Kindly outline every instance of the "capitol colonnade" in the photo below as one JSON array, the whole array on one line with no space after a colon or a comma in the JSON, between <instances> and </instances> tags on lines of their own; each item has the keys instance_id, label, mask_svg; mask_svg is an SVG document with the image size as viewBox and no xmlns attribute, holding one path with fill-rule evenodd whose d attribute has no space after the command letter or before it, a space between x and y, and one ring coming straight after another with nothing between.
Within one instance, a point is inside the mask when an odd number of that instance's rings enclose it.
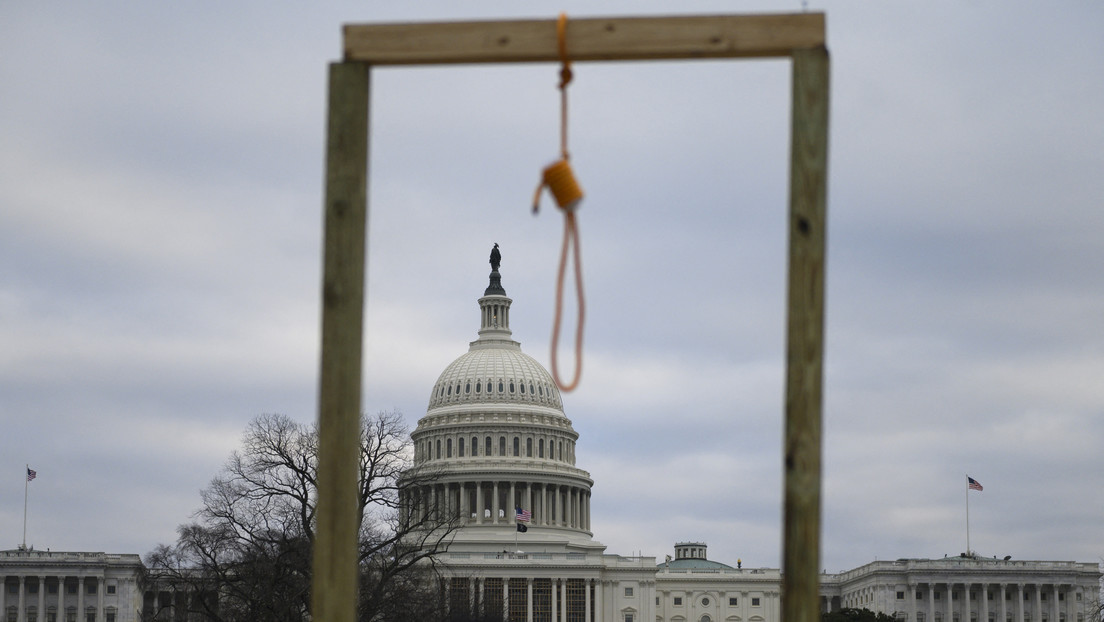
<instances>
[{"instance_id":1,"label":"capitol colonnade","mask_svg":"<svg viewBox=\"0 0 1104 622\"><path fill-rule=\"evenodd\" d=\"M403 511L409 524L418 518L427 517L442 521L457 520L464 526L513 526L515 522L515 508L531 511L530 526L555 527L590 532L590 489L582 486L542 482L494 481L483 480L471 482L450 482L421 485L400 492Z\"/></svg>"},{"instance_id":2,"label":"capitol colonnade","mask_svg":"<svg viewBox=\"0 0 1104 622\"><path fill-rule=\"evenodd\" d=\"M138 581L142 564L138 555L38 551L31 549L0 551L0 608L5 622L137 622L142 601Z\"/></svg>"},{"instance_id":3,"label":"capitol colonnade","mask_svg":"<svg viewBox=\"0 0 1104 622\"><path fill-rule=\"evenodd\" d=\"M826 612L843 607L866 608L912 622L1088 622L1087 615L1099 598L1099 570L1096 564L1071 562L1026 561L969 556L938 559L904 559L891 562L876 562L836 575L827 575L822 579L821 606Z\"/></svg>"}]
</instances>

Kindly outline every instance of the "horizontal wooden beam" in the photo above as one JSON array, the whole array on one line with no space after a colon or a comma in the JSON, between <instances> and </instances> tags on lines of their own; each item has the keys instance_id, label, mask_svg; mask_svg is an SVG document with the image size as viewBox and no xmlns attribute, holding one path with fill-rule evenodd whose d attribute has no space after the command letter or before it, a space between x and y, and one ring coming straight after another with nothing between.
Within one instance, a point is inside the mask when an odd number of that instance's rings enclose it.
<instances>
[{"instance_id":1,"label":"horizontal wooden beam","mask_svg":"<svg viewBox=\"0 0 1104 622\"><path fill-rule=\"evenodd\" d=\"M786 14L569 19L566 30L566 47L572 61L613 61L758 57L787 57L795 50L825 46L825 18L823 13ZM559 62L555 19L536 20L344 25L344 59L377 65L399 65L540 62Z\"/></svg>"}]
</instances>

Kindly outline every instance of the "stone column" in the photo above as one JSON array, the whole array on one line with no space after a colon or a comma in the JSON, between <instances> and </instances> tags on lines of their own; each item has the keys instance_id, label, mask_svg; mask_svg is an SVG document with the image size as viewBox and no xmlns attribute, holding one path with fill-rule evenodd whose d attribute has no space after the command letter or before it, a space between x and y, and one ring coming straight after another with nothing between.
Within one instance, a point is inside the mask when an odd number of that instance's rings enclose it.
<instances>
[{"instance_id":1,"label":"stone column","mask_svg":"<svg viewBox=\"0 0 1104 622\"><path fill-rule=\"evenodd\" d=\"M1016 585L1018 586L1016 599L1017 601L1015 609L1016 609L1016 622L1024 622L1024 608L1025 588L1023 582Z\"/></svg>"},{"instance_id":2,"label":"stone column","mask_svg":"<svg viewBox=\"0 0 1104 622\"><path fill-rule=\"evenodd\" d=\"M485 510L484 511L485 506L483 494L483 482L481 481L476 482L476 503L477 507L476 518L476 524L482 524L484 516Z\"/></svg>"},{"instance_id":3,"label":"stone column","mask_svg":"<svg viewBox=\"0 0 1104 622\"><path fill-rule=\"evenodd\" d=\"M1006 592L1005 585L1006 584L1002 583L999 586L999 596L1000 600L999 607L999 620L996 622L1007 622Z\"/></svg>"},{"instance_id":4,"label":"stone column","mask_svg":"<svg viewBox=\"0 0 1104 622\"><path fill-rule=\"evenodd\" d=\"M85 577L81 575L77 577L77 622L85 622L84 600L85 590Z\"/></svg>"},{"instance_id":5,"label":"stone column","mask_svg":"<svg viewBox=\"0 0 1104 622\"><path fill-rule=\"evenodd\" d=\"M477 616L481 618L486 614L485 591L485 585L486 577L476 579L478 582L478 604L476 605L475 612Z\"/></svg>"},{"instance_id":6,"label":"stone column","mask_svg":"<svg viewBox=\"0 0 1104 622\"><path fill-rule=\"evenodd\" d=\"M1059 593L1059 588L1058 584L1053 584L1052 589L1051 622L1060 622ZM1073 621L1069 621L1067 616L1067 622L1075 622Z\"/></svg>"},{"instance_id":7,"label":"stone column","mask_svg":"<svg viewBox=\"0 0 1104 622\"><path fill-rule=\"evenodd\" d=\"M548 507L547 503L548 495L547 496L548 489L548 485L544 483L541 487L541 508L540 525L548 525Z\"/></svg>"},{"instance_id":8,"label":"stone column","mask_svg":"<svg viewBox=\"0 0 1104 622\"><path fill-rule=\"evenodd\" d=\"M550 585L551 613L551 618L552 622L558 622L557 600L556 597L557 583L557 579L553 578Z\"/></svg>"},{"instance_id":9,"label":"stone column","mask_svg":"<svg viewBox=\"0 0 1104 622\"><path fill-rule=\"evenodd\" d=\"M45 594L46 590L45 583L46 576L38 576L38 593L37 616L37 620L40 622L45 622L46 618L45 599Z\"/></svg>"},{"instance_id":10,"label":"stone column","mask_svg":"<svg viewBox=\"0 0 1104 622\"><path fill-rule=\"evenodd\" d=\"M909 622L917 622L917 612L916 593L917 585L914 583L907 583L906 587L908 590L908 599L909 609L908 614L909 618Z\"/></svg>"},{"instance_id":11,"label":"stone column","mask_svg":"<svg viewBox=\"0 0 1104 622\"><path fill-rule=\"evenodd\" d=\"M498 524L499 508L498 481L493 481L492 486L493 495L492 502L492 524Z\"/></svg>"},{"instance_id":12,"label":"stone column","mask_svg":"<svg viewBox=\"0 0 1104 622\"><path fill-rule=\"evenodd\" d=\"M592 580L589 579L584 582L584 622L592 622L591 611L591 590Z\"/></svg>"},{"instance_id":13,"label":"stone column","mask_svg":"<svg viewBox=\"0 0 1104 622\"><path fill-rule=\"evenodd\" d=\"M563 617L565 621L567 619L568 603L566 585L567 587L567 578L561 580L560 588L561 596L561 603L563 607Z\"/></svg>"},{"instance_id":14,"label":"stone column","mask_svg":"<svg viewBox=\"0 0 1104 622\"><path fill-rule=\"evenodd\" d=\"M26 577L22 575L18 577L19 581L18 598L17 604L18 608L17 613L17 622L26 622L25 605L25 587ZM3 615L7 615L5 611Z\"/></svg>"},{"instance_id":15,"label":"stone column","mask_svg":"<svg viewBox=\"0 0 1104 622\"><path fill-rule=\"evenodd\" d=\"M533 594L533 578L529 576L526 580L527 586L527 622L533 622L534 611Z\"/></svg>"},{"instance_id":16,"label":"stone column","mask_svg":"<svg viewBox=\"0 0 1104 622\"><path fill-rule=\"evenodd\" d=\"M525 509L528 509L532 514L534 509L533 504L533 499L532 482L526 484L526 504ZM531 517L531 525L532 523L532 519Z\"/></svg>"},{"instance_id":17,"label":"stone column","mask_svg":"<svg viewBox=\"0 0 1104 622\"><path fill-rule=\"evenodd\" d=\"M963 618L963 622L971 622L971 611L970 602L971 584L967 581L964 585L964 595Z\"/></svg>"},{"instance_id":18,"label":"stone column","mask_svg":"<svg viewBox=\"0 0 1104 622\"><path fill-rule=\"evenodd\" d=\"M513 513L517 505L517 499L515 489L515 482L511 480L510 484L508 501L506 510L508 519L509 517L509 513Z\"/></svg>"},{"instance_id":19,"label":"stone column","mask_svg":"<svg viewBox=\"0 0 1104 622\"><path fill-rule=\"evenodd\" d=\"M604 583L601 579L595 579L595 622L604 622L606 619L604 609L603 593Z\"/></svg>"},{"instance_id":20,"label":"stone column","mask_svg":"<svg viewBox=\"0 0 1104 622\"><path fill-rule=\"evenodd\" d=\"M989 592L987 583L981 583L981 603L979 615L979 622L988 622L989 615L988 596Z\"/></svg>"},{"instance_id":21,"label":"stone column","mask_svg":"<svg viewBox=\"0 0 1104 622\"><path fill-rule=\"evenodd\" d=\"M948 582L946 594L945 622L953 622L953 584Z\"/></svg>"},{"instance_id":22,"label":"stone column","mask_svg":"<svg viewBox=\"0 0 1104 622\"><path fill-rule=\"evenodd\" d=\"M97 597L96 622L104 622L105 617L104 612L104 596L105 592L104 575L97 576Z\"/></svg>"}]
</instances>

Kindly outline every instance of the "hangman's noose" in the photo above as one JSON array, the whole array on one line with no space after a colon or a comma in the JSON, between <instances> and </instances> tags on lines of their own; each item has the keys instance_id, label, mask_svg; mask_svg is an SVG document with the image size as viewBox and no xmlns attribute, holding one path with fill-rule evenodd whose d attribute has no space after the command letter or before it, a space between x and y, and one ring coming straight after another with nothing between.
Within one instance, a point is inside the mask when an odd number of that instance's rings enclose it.
<instances>
[{"instance_id":1,"label":"hangman's noose","mask_svg":"<svg viewBox=\"0 0 1104 622\"><path fill-rule=\"evenodd\" d=\"M562 66L559 87L561 94L561 159L543 170L541 182L534 196L533 207L534 215L538 210L541 189L547 186L564 214L564 232L556 285L556 301L551 348L551 370L553 378L562 391L571 391L578 385L581 375L583 330L585 315L585 305L580 258L580 247L575 212L583 196L569 164L569 153L567 145L568 112L567 101L567 87L573 77L566 48L566 14L561 13L557 23L557 43ZM558 371L558 346L562 314L563 285L569 245L573 247L573 257L578 315L575 338L575 373L569 385L562 382Z\"/></svg>"}]
</instances>

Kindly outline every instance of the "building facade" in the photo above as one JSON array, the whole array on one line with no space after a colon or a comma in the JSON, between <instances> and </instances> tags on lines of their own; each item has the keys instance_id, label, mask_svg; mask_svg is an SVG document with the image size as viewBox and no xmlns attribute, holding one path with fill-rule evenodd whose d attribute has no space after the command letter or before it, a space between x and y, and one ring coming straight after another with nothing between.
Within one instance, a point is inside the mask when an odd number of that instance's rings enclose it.
<instances>
[{"instance_id":1,"label":"building facade","mask_svg":"<svg viewBox=\"0 0 1104 622\"><path fill-rule=\"evenodd\" d=\"M1100 570L1098 564L1055 561L1026 561L968 556L938 559L901 559L894 561L877 561L843 573L821 577L822 608L829 611L841 608L865 608L911 622L1086 622L1100 601Z\"/></svg>"},{"instance_id":2,"label":"building facade","mask_svg":"<svg viewBox=\"0 0 1104 622\"><path fill-rule=\"evenodd\" d=\"M143 599L139 582L144 567L138 554L112 554L92 552L52 552L20 548L15 550L0 551L0 607L4 622L138 622Z\"/></svg>"}]
</instances>

